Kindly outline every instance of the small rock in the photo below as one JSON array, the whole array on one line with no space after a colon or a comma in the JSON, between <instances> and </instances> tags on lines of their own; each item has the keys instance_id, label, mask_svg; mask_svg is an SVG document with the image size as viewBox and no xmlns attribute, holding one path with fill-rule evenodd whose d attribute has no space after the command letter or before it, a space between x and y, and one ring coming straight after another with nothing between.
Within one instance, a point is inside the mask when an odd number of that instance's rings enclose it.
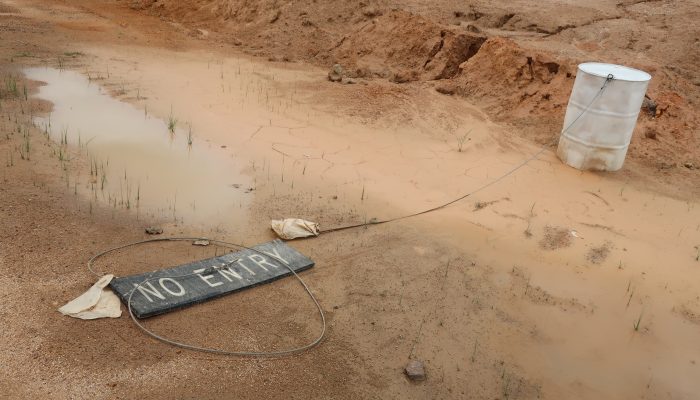
<instances>
[{"instance_id":1,"label":"small rock","mask_svg":"<svg viewBox=\"0 0 700 400\"><path fill-rule=\"evenodd\" d=\"M269 56L268 59L268 61L273 62L290 62L291 60L292 59L288 56Z\"/></svg>"},{"instance_id":2,"label":"small rock","mask_svg":"<svg viewBox=\"0 0 700 400\"><path fill-rule=\"evenodd\" d=\"M425 380L425 373L424 366L422 362L417 360L411 360L405 368L405 373L410 380L415 381L421 381Z\"/></svg>"},{"instance_id":3,"label":"small rock","mask_svg":"<svg viewBox=\"0 0 700 400\"><path fill-rule=\"evenodd\" d=\"M370 18L382 15L382 11L376 8L377 7L368 6L362 10L362 14L366 17Z\"/></svg>"},{"instance_id":4,"label":"small rock","mask_svg":"<svg viewBox=\"0 0 700 400\"><path fill-rule=\"evenodd\" d=\"M343 78L342 81L343 84L356 84L357 82L357 81L351 78Z\"/></svg>"},{"instance_id":5,"label":"small rock","mask_svg":"<svg viewBox=\"0 0 700 400\"><path fill-rule=\"evenodd\" d=\"M647 127L644 134L646 138L656 140L657 138L657 130L651 127Z\"/></svg>"},{"instance_id":6,"label":"small rock","mask_svg":"<svg viewBox=\"0 0 700 400\"><path fill-rule=\"evenodd\" d=\"M390 80L395 83L400 83L398 84L409 82L413 80L416 80L417 78L416 74L412 71L396 71L392 76Z\"/></svg>"},{"instance_id":7,"label":"small rock","mask_svg":"<svg viewBox=\"0 0 700 400\"><path fill-rule=\"evenodd\" d=\"M339 64L335 64L332 68L330 72L328 73L328 77L329 81L334 82L341 82L343 77L343 71L344 73L342 66Z\"/></svg>"},{"instance_id":8,"label":"small rock","mask_svg":"<svg viewBox=\"0 0 700 400\"><path fill-rule=\"evenodd\" d=\"M656 116L657 108L657 103L653 100L649 98L644 98L641 108L647 112L649 116L653 118L654 117Z\"/></svg>"},{"instance_id":9,"label":"small rock","mask_svg":"<svg viewBox=\"0 0 700 400\"><path fill-rule=\"evenodd\" d=\"M455 91L454 87L444 86L439 86L434 89L437 91L437 92L445 95L452 95L456 92Z\"/></svg>"},{"instance_id":10,"label":"small rock","mask_svg":"<svg viewBox=\"0 0 700 400\"><path fill-rule=\"evenodd\" d=\"M281 15L281 10L277 9L273 14L269 21L270 24L274 23L278 20Z\"/></svg>"},{"instance_id":11,"label":"small rock","mask_svg":"<svg viewBox=\"0 0 700 400\"><path fill-rule=\"evenodd\" d=\"M695 169L695 167L693 163L691 162L685 162L684 164L684 168L685 167L692 170L693 169Z\"/></svg>"},{"instance_id":12,"label":"small rock","mask_svg":"<svg viewBox=\"0 0 700 400\"><path fill-rule=\"evenodd\" d=\"M477 26L471 23L464 21L460 21L459 26L470 32L475 33L479 33L482 31Z\"/></svg>"},{"instance_id":13,"label":"small rock","mask_svg":"<svg viewBox=\"0 0 700 400\"><path fill-rule=\"evenodd\" d=\"M152 226L150 227L145 228L145 232L150 235L154 235L161 234L163 233L163 229L159 227Z\"/></svg>"},{"instance_id":14,"label":"small rock","mask_svg":"<svg viewBox=\"0 0 700 400\"><path fill-rule=\"evenodd\" d=\"M468 26L467 24L466 30L473 33L481 33L481 29L474 25L470 24Z\"/></svg>"},{"instance_id":15,"label":"small rock","mask_svg":"<svg viewBox=\"0 0 700 400\"><path fill-rule=\"evenodd\" d=\"M209 241L205 239L200 239L202 240L195 240L193 243L193 245L200 246L207 246L211 243Z\"/></svg>"}]
</instances>

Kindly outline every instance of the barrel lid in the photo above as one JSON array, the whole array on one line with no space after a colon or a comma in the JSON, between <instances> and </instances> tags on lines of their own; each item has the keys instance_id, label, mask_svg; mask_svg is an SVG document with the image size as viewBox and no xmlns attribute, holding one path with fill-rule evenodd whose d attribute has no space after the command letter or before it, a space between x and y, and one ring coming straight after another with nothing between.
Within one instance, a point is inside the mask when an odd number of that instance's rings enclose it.
<instances>
[{"instance_id":1,"label":"barrel lid","mask_svg":"<svg viewBox=\"0 0 700 400\"><path fill-rule=\"evenodd\" d=\"M647 73L643 71L628 67L614 64L591 62L579 64L579 69L584 72L595 76L606 77L610 74L612 74L615 80L619 80L637 82L644 82L650 80L651 76Z\"/></svg>"}]
</instances>

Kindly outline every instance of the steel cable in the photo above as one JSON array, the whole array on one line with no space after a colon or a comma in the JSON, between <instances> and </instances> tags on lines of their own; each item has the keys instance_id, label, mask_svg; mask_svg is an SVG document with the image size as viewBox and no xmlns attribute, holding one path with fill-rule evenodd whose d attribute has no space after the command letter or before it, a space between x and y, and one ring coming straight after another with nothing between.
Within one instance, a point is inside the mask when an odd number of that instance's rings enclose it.
<instances>
[{"instance_id":1,"label":"steel cable","mask_svg":"<svg viewBox=\"0 0 700 400\"><path fill-rule=\"evenodd\" d=\"M319 313L321 324L321 331L317 338L305 345L283 350L271 351L231 351L193 345L166 338L153 332L140 323L133 312L131 304L132 296L136 290L149 281L160 277L147 278L135 287L129 294L127 301L127 307L132 320L144 333L160 341L179 347L191 350L224 355L252 357L280 357L295 354L313 348L323 340L326 330L326 322L324 313L322 308L310 289L301 277L289 266L282 260L275 256L261 252L253 248L238 244L213 239L190 237L170 237L166 238L157 238L138 241L115 247L97 254L88 261L88 269L97 276L103 276L93 269L95 260L111 252L146 243L206 240L212 243L231 248L247 249L274 259L284 266L295 276L315 305ZM181 278L195 275L195 273L172 276L170 278ZM219 269L212 266L212 270Z\"/></svg>"}]
</instances>

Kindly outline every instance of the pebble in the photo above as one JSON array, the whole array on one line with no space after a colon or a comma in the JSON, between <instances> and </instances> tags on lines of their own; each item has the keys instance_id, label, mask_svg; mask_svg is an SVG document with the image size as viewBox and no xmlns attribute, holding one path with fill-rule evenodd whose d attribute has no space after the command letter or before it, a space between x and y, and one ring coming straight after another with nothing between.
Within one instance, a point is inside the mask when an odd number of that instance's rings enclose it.
<instances>
[{"instance_id":1,"label":"pebble","mask_svg":"<svg viewBox=\"0 0 700 400\"><path fill-rule=\"evenodd\" d=\"M159 227L152 226L150 227L145 228L145 232L150 235L154 235L161 234L163 233L163 229Z\"/></svg>"},{"instance_id":2,"label":"pebble","mask_svg":"<svg viewBox=\"0 0 700 400\"><path fill-rule=\"evenodd\" d=\"M422 362L417 360L412 360L405 366L405 373L411 381L422 381L426 379L424 366Z\"/></svg>"},{"instance_id":3,"label":"pebble","mask_svg":"<svg viewBox=\"0 0 700 400\"><path fill-rule=\"evenodd\" d=\"M380 16L384 13L376 7L368 6L362 10L362 14L366 17L371 18L378 16Z\"/></svg>"},{"instance_id":4,"label":"pebble","mask_svg":"<svg viewBox=\"0 0 700 400\"><path fill-rule=\"evenodd\" d=\"M341 65L339 64L335 64L332 68L330 72L328 73L328 77L329 81L334 82L340 82L342 81L343 69Z\"/></svg>"},{"instance_id":5,"label":"pebble","mask_svg":"<svg viewBox=\"0 0 700 400\"><path fill-rule=\"evenodd\" d=\"M649 115L649 116L654 117L656 116L657 108L657 104L654 100L645 97L643 101L642 106L641 108L646 111Z\"/></svg>"}]
</instances>

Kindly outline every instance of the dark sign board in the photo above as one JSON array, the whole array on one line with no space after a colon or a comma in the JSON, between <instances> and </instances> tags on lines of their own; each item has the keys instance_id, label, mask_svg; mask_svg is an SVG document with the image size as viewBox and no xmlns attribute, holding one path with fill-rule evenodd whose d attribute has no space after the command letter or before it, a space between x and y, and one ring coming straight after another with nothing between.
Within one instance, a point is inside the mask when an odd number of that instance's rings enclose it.
<instances>
[{"instance_id":1,"label":"dark sign board","mask_svg":"<svg viewBox=\"0 0 700 400\"><path fill-rule=\"evenodd\" d=\"M313 261L279 240L275 240L252 247L254 250L247 249L204 260L197 261L168 269L112 279L110 286L126 305L132 290L131 305L132 311L137 318L144 318L164 313L238 291L276 280L292 274L284 263L296 272L306 270L314 265Z\"/></svg>"}]
</instances>

